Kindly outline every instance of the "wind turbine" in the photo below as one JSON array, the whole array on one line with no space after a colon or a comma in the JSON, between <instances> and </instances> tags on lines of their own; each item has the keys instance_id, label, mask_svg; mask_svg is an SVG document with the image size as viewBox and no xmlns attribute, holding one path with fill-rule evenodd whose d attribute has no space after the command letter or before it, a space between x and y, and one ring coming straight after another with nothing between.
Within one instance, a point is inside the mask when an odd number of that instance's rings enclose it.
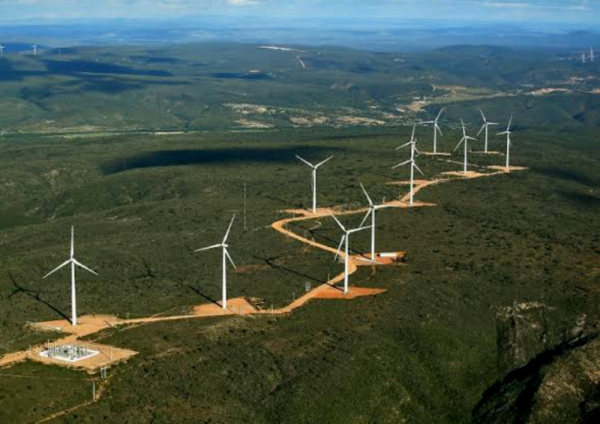
<instances>
[{"instance_id":1,"label":"wind turbine","mask_svg":"<svg viewBox=\"0 0 600 424\"><path fill-rule=\"evenodd\" d=\"M583 64L587 63L586 62L586 57L585 53L582 53L581 59Z\"/></svg>"},{"instance_id":2,"label":"wind turbine","mask_svg":"<svg viewBox=\"0 0 600 424\"><path fill-rule=\"evenodd\" d=\"M463 137L457 145L453 151L456 151L464 142L464 169L463 171L466 176L467 172L467 168L468 162L467 164L468 150L468 141L471 140L476 140L475 138L471 137L466 134L466 129L464 123L464 122L461 118L461 122L463 133Z\"/></svg>"},{"instance_id":3,"label":"wind turbine","mask_svg":"<svg viewBox=\"0 0 600 424\"><path fill-rule=\"evenodd\" d=\"M333 158L333 155L318 164L314 165L306 160L297 155L296 154L296 158L303 162L312 168L312 177L313 199L313 204L312 209L313 213L317 213L317 172L318 168Z\"/></svg>"},{"instance_id":4,"label":"wind turbine","mask_svg":"<svg viewBox=\"0 0 600 424\"><path fill-rule=\"evenodd\" d=\"M490 122L487 121L486 117L481 109L480 108L480 112L482 116L484 122L482 127L477 135L478 137L485 129L485 136L484 153L488 154L488 143L489 127L495 125L499 125L498 123Z\"/></svg>"},{"instance_id":5,"label":"wind turbine","mask_svg":"<svg viewBox=\"0 0 600 424\"><path fill-rule=\"evenodd\" d=\"M389 206L383 204L375 206L362 183L360 185L368 201L369 205L369 209L360 226L361 228L364 223L370 214L371 216L371 261L376 262L375 256L376 244L376 211L385 208Z\"/></svg>"},{"instance_id":6,"label":"wind turbine","mask_svg":"<svg viewBox=\"0 0 600 424\"><path fill-rule=\"evenodd\" d=\"M409 203L412 207L413 203L414 177L414 170L417 169L421 175L425 175L416 164L415 159L415 153L420 154L420 153L416 147L417 138L416 140L415 136L416 124L414 124L410 142L398 147L396 150L401 149L409 145L411 146L411 159L410 159L391 168L394 169L410 164L411 171L410 189L410 199Z\"/></svg>"},{"instance_id":7,"label":"wind turbine","mask_svg":"<svg viewBox=\"0 0 600 424\"><path fill-rule=\"evenodd\" d=\"M594 62L594 51L593 47L590 47L590 52L589 59L590 57L590 62Z\"/></svg>"},{"instance_id":8,"label":"wind turbine","mask_svg":"<svg viewBox=\"0 0 600 424\"><path fill-rule=\"evenodd\" d=\"M433 124L433 153L437 155L437 139L438 131L441 136L443 136L443 134L438 124L438 122L441 116L444 111L443 107L439 112L435 120L433 121L427 121L422 123L425 124Z\"/></svg>"},{"instance_id":9,"label":"wind turbine","mask_svg":"<svg viewBox=\"0 0 600 424\"><path fill-rule=\"evenodd\" d=\"M345 254L344 261L344 289L343 293L346 294L349 292L348 284L350 255L349 254L349 239L351 234L361 231L370 227L362 227L362 225L355 229L347 230L330 210L330 215L332 216L339 226L344 232L344 234L341 239L335 258L339 257L343 245L345 244L344 250ZM366 219L367 215L363 220L363 224Z\"/></svg>"},{"instance_id":10,"label":"wind turbine","mask_svg":"<svg viewBox=\"0 0 600 424\"><path fill-rule=\"evenodd\" d=\"M6 46L0 44L0 55L4 55L4 51L6 47Z\"/></svg>"},{"instance_id":11,"label":"wind turbine","mask_svg":"<svg viewBox=\"0 0 600 424\"><path fill-rule=\"evenodd\" d=\"M233 267L237 270L237 268L230 255L228 251L228 247L227 240L235 218L235 214L232 218L228 228L222 242L219 244L211 246L205 248L197 249L196 252L204 251L213 249L218 248L222 248L222 309L227 311L227 260L229 260Z\"/></svg>"},{"instance_id":12,"label":"wind turbine","mask_svg":"<svg viewBox=\"0 0 600 424\"><path fill-rule=\"evenodd\" d=\"M510 171L510 149L511 141L510 137L511 133L510 129L512 122L513 116L511 115L506 131L502 132L497 135L506 135L507 137L506 158L506 172Z\"/></svg>"},{"instance_id":13,"label":"wind turbine","mask_svg":"<svg viewBox=\"0 0 600 424\"><path fill-rule=\"evenodd\" d=\"M76 282L75 273L76 265L95 275L99 275L97 273L79 262L74 258L74 227L71 227L71 239L70 258L62 264L44 276L43 279L47 278L49 276L67 265L71 265L71 295L72 317L71 322L73 326L77 326L77 318L76 295Z\"/></svg>"},{"instance_id":14,"label":"wind turbine","mask_svg":"<svg viewBox=\"0 0 600 424\"><path fill-rule=\"evenodd\" d=\"M35 44L31 46L33 51L33 56L37 56L37 46L38 48L37 44Z\"/></svg>"}]
</instances>

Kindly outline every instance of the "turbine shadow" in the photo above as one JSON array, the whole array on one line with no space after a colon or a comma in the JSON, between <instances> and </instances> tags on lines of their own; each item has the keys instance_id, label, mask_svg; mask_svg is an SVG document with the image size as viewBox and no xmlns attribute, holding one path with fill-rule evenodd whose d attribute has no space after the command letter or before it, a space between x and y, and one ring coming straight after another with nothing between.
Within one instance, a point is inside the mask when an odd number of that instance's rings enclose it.
<instances>
[{"instance_id":1,"label":"turbine shadow","mask_svg":"<svg viewBox=\"0 0 600 424\"><path fill-rule=\"evenodd\" d=\"M257 256L253 256L255 259L263 261L272 268L275 269L280 270L299 276L321 284L325 284L327 282L322 280L292 269L282 265L276 264L275 260L279 258L264 258Z\"/></svg>"},{"instance_id":2,"label":"turbine shadow","mask_svg":"<svg viewBox=\"0 0 600 424\"><path fill-rule=\"evenodd\" d=\"M206 295L192 285L185 285L185 287L189 289L195 293L209 302L219 306L221 306L218 301Z\"/></svg>"},{"instance_id":3,"label":"turbine shadow","mask_svg":"<svg viewBox=\"0 0 600 424\"><path fill-rule=\"evenodd\" d=\"M63 318L70 322L71 320L68 316L59 309L50 303L43 299L40 295L38 291L25 288L19 285L16 280L12 273L8 271L8 275L11 282L15 289L7 298L10 300L17 294L22 293L29 297L29 298L41 303L59 315Z\"/></svg>"}]
</instances>

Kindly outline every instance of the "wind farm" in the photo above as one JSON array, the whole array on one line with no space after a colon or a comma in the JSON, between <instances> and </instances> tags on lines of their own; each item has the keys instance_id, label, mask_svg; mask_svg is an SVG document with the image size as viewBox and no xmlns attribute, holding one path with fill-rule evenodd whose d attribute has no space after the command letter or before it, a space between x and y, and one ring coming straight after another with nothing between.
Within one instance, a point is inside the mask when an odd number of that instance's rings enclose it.
<instances>
[{"instance_id":1,"label":"wind farm","mask_svg":"<svg viewBox=\"0 0 600 424\"><path fill-rule=\"evenodd\" d=\"M17 42L3 31L4 56L0 59L0 185L4 202L0 206L0 355L0 422L130 423L143 422L424 422L497 424L528 415L564 418L560 405L577 417L593 410L597 312L596 267L597 179L595 70L589 45L523 51L510 47L458 45L424 51L373 51L322 45L296 45L291 42L156 44L101 45L117 31L88 38L98 44L81 46L70 40L51 40L36 32ZM210 37L209 28L194 37ZM561 401L549 402L548 392Z\"/></svg>"}]
</instances>

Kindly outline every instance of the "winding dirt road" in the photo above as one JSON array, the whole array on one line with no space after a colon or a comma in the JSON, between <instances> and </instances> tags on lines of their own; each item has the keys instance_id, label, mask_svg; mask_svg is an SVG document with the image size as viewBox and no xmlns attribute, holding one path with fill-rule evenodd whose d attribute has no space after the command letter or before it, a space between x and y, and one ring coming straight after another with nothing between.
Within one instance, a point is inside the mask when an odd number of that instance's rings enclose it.
<instances>
[{"instance_id":1,"label":"winding dirt road","mask_svg":"<svg viewBox=\"0 0 600 424\"><path fill-rule=\"evenodd\" d=\"M73 327L67 320L61 320L31 324L34 328L68 333L69 335L54 342L57 345L78 343L82 337L97 333L108 328L125 326L124 330L138 326L159 322L229 315L289 314L313 299L353 299L357 297L376 295L386 290L352 287L347 295L336 285L344 280L344 272L325 283L308 292L285 307L274 309L259 310L244 298L228 299L228 310L223 310L219 304L205 304L194 307L192 314L171 316L155 316L136 319L122 319L112 316L85 316L80 318L80 325ZM0 358L0 369L30 359L46 363L83 369L92 373L102 367L126 360L138 353L133 351L86 341L88 346L101 352L98 356L71 364L48 358L41 357L39 353L46 349L46 345L37 346L25 351L10 353ZM301 236L287 228L292 223L329 217L332 212L336 216L366 213L366 208L345 211L320 209L315 213L305 210L285 210L294 217L278 220L270 226L285 236L318 249L335 254L338 249ZM396 263L394 259L378 257L376 263L370 261L368 255L349 255L349 274L355 273L359 266L381 266ZM513 167L506 169L499 167L487 167L494 172L484 173L471 172L465 175L455 172L444 173L449 176L469 179L497 175L512 171L518 171L528 169L521 167ZM410 192L400 199L384 203L389 208L401 208L435 206L430 203L419 202L409 205ZM433 180L416 180L413 190L413 195L429 186L457 179L455 177ZM89 401L45 418L39 422L45 422L84 407L95 401ZM101 397L105 384L99 386L96 401ZM405 185L410 182L401 181L388 184ZM397 252L398 258L402 258L405 252ZM346 259L343 250L340 254L342 259Z\"/></svg>"}]
</instances>

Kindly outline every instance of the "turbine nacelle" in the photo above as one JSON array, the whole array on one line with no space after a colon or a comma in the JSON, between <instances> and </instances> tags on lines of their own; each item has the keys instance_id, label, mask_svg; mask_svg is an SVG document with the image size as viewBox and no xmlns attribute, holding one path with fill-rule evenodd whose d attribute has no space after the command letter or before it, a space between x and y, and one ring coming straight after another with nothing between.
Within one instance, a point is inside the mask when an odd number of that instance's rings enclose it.
<instances>
[{"instance_id":1,"label":"turbine nacelle","mask_svg":"<svg viewBox=\"0 0 600 424\"><path fill-rule=\"evenodd\" d=\"M321 166L333 158L333 156L331 156L319 163L315 165L309 162L298 155L295 155L295 157L301 161L315 170L316 170Z\"/></svg>"}]
</instances>

